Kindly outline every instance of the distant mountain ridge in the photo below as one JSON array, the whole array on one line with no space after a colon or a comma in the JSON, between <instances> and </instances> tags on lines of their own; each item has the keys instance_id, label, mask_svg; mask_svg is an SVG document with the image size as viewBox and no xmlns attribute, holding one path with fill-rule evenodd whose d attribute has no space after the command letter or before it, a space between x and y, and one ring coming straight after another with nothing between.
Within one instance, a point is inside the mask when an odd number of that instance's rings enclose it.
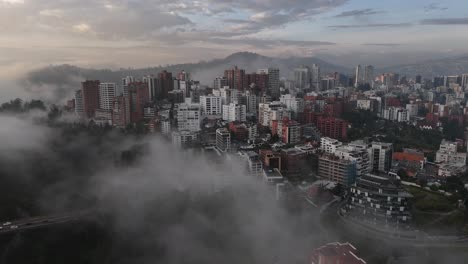
<instances>
[{"instance_id":1,"label":"distant mountain ridge","mask_svg":"<svg viewBox=\"0 0 468 264\"><path fill-rule=\"evenodd\" d=\"M352 71L348 68L332 64L317 58L311 57L307 57L301 58L297 57L283 58L276 58L264 56L255 53L247 52L239 52L230 55L222 59L217 59L195 63L187 63L135 69L121 69L117 70L99 69L88 69L70 65L66 65L50 66L28 73L25 78L33 82L46 83L51 79L55 83L67 82L68 78L64 78L69 75L78 76L84 79L98 79L102 81L115 82L120 82L121 77L129 75L139 77L147 75L156 74L163 70L167 70L176 73L182 70L190 72L195 80L199 80L205 84L210 84L215 77L223 75L225 69L235 66L246 70L247 73L254 72L261 68L275 67L280 69L280 75L288 78L293 69L301 65L311 65L315 63L320 65L323 72L333 72L335 71L348 73Z\"/></svg>"},{"instance_id":2,"label":"distant mountain ridge","mask_svg":"<svg viewBox=\"0 0 468 264\"><path fill-rule=\"evenodd\" d=\"M456 75L468 73L468 55L463 55L461 56L434 60L430 60L418 63L402 65L399 65L378 69L378 72L394 72L409 76L415 76L419 74L426 78L431 78L435 76L442 75Z\"/></svg>"},{"instance_id":3,"label":"distant mountain ridge","mask_svg":"<svg viewBox=\"0 0 468 264\"><path fill-rule=\"evenodd\" d=\"M80 88L80 82L86 79L120 83L123 76L134 76L138 78L149 75L154 75L163 70L167 70L174 73L184 70L191 73L194 80L198 80L205 85L211 85L214 78L224 74L224 70L236 66L245 69L247 73L254 72L261 68L274 67L280 69L280 76L292 78L292 73L295 68L302 65L320 64L322 74L337 72L353 75L353 69L331 63L315 57L300 57L278 58L270 57L248 52L238 52L221 59L217 59L195 63L189 63L134 69L121 69L117 70L101 69L90 69L69 65L50 66L27 73L19 82L20 86L37 98L42 98L51 102L62 102L66 99L73 98L73 92ZM441 59L412 64L402 65L376 69L376 73L389 72L394 72L411 77L420 74L427 79L437 75L447 75L468 73L468 55L454 58Z\"/></svg>"}]
</instances>

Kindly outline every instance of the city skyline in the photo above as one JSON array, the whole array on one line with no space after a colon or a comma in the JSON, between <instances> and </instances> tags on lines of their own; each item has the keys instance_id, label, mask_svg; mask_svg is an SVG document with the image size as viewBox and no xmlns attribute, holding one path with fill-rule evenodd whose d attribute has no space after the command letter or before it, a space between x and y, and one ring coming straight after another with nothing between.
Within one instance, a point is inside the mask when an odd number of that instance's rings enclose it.
<instances>
[{"instance_id":1,"label":"city skyline","mask_svg":"<svg viewBox=\"0 0 468 264\"><path fill-rule=\"evenodd\" d=\"M366 0L260 1L240 1L212 0L194 1L101 1L92 0L80 1L57 1L0 0L0 39L2 43L0 50L5 55L0 62L0 80L12 80L32 69L53 64L66 64L99 68L140 67L206 60L223 57L228 54L240 51L251 51L270 56L315 56L347 66L359 64L391 65L427 59L454 56L467 53L468 49L463 45L468 37L461 33L468 24L468 17L464 11L468 4L460 0L440 1L370 1Z\"/></svg>"}]
</instances>

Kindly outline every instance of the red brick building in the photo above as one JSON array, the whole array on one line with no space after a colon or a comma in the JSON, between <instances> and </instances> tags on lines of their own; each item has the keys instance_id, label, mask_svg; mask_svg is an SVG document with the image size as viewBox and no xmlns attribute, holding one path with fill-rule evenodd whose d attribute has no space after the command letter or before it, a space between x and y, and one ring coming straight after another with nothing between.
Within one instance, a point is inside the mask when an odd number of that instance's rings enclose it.
<instances>
[{"instance_id":1,"label":"red brick building","mask_svg":"<svg viewBox=\"0 0 468 264\"><path fill-rule=\"evenodd\" d=\"M258 92L262 93L267 91L268 85L268 74L264 73L252 73L246 75L246 85L249 86L252 84L255 84L255 88Z\"/></svg>"},{"instance_id":2,"label":"red brick building","mask_svg":"<svg viewBox=\"0 0 468 264\"><path fill-rule=\"evenodd\" d=\"M130 122L134 123L142 121L144 117L144 106L150 101L149 97L148 84L143 82L133 82L128 85L129 102L130 110Z\"/></svg>"},{"instance_id":3,"label":"red brick building","mask_svg":"<svg viewBox=\"0 0 468 264\"><path fill-rule=\"evenodd\" d=\"M229 125L229 129L232 134L233 138L239 141L247 141L249 136L249 132L247 126L246 128L245 124L236 122L230 122Z\"/></svg>"},{"instance_id":4,"label":"red brick building","mask_svg":"<svg viewBox=\"0 0 468 264\"><path fill-rule=\"evenodd\" d=\"M227 81L227 85L231 88L229 89L241 90L245 89L247 86L247 80L245 72L245 70L241 69L239 69L236 65L233 69L225 70L224 75Z\"/></svg>"},{"instance_id":5,"label":"red brick building","mask_svg":"<svg viewBox=\"0 0 468 264\"><path fill-rule=\"evenodd\" d=\"M115 126L119 127L123 127L127 126L130 122L130 108L128 99L129 98L122 95L120 96L114 97L112 104L112 124Z\"/></svg>"},{"instance_id":6,"label":"red brick building","mask_svg":"<svg viewBox=\"0 0 468 264\"><path fill-rule=\"evenodd\" d=\"M158 74L159 83L160 87L160 93L161 91L160 97L157 98L160 99L164 99L168 98L168 93L173 90L174 90L174 81L172 75L172 73L165 70Z\"/></svg>"},{"instance_id":7,"label":"red brick building","mask_svg":"<svg viewBox=\"0 0 468 264\"><path fill-rule=\"evenodd\" d=\"M100 81L98 80L88 80L82 83L83 105L85 115L89 118L93 118L97 109L99 108L99 89Z\"/></svg>"},{"instance_id":8,"label":"red brick building","mask_svg":"<svg viewBox=\"0 0 468 264\"><path fill-rule=\"evenodd\" d=\"M346 140L347 138L348 122L345 121L341 119L330 117L319 117L316 125L322 135L322 136L340 140Z\"/></svg>"}]
</instances>

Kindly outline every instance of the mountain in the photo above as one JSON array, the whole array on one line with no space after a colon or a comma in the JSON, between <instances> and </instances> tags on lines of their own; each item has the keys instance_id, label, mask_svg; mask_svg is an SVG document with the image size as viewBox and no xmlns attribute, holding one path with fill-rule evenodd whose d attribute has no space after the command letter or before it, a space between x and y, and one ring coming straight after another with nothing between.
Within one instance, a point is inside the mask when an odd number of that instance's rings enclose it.
<instances>
[{"instance_id":1,"label":"mountain","mask_svg":"<svg viewBox=\"0 0 468 264\"><path fill-rule=\"evenodd\" d=\"M409 76L414 76L419 74L426 78L430 78L434 76L443 75L456 75L461 74L468 73L468 55L463 55L465 56L454 57L434 60L430 60L418 63L412 64L400 65L379 69L378 68L378 72L394 72Z\"/></svg>"}]
</instances>

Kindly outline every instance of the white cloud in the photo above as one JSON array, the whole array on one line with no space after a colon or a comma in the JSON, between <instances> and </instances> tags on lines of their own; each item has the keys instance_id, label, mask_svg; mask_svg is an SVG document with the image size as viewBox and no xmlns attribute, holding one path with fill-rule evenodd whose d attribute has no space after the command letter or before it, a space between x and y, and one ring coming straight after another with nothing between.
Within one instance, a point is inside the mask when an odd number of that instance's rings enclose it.
<instances>
[{"instance_id":1,"label":"white cloud","mask_svg":"<svg viewBox=\"0 0 468 264\"><path fill-rule=\"evenodd\" d=\"M0 0L0 3L13 4L24 4L24 0Z\"/></svg>"},{"instance_id":2,"label":"white cloud","mask_svg":"<svg viewBox=\"0 0 468 264\"><path fill-rule=\"evenodd\" d=\"M63 11L59 9L44 9L46 10L42 10L38 13L42 16L51 17L62 18L63 16Z\"/></svg>"},{"instance_id":3,"label":"white cloud","mask_svg":"<svg viewBox=\"0 0 468 264\"><path fill-rule=\"evenodd\" d=\"M91 29L91 27L87 24L85 23L81 23L73 26L73 30L74 30L80 33L85 33L90 31Z\"/></svg>"}]
</instances>

